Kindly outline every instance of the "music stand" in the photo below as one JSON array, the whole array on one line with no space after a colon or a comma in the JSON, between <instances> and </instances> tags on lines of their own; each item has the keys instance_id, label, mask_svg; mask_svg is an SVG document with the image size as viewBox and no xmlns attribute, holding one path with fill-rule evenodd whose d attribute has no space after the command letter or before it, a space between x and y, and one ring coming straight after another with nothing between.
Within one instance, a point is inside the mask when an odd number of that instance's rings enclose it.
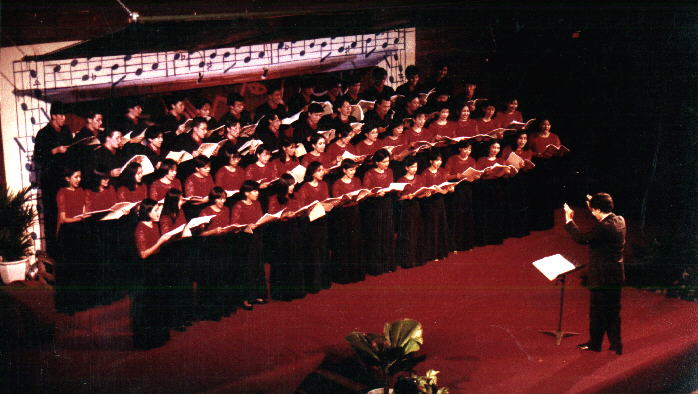
<instances>
[{"instance_id":1,"label":"music stand","mask_svg":"<svg viewBox=\"0 0 698 394\"><path fill-rule=\"evenodd\" d=\"M579 269L584 266L577 267L559 254L555 254L536 261L532 263L537 269L551 281L558 279L561 283L560 292L560 299L558 325L556 330L537 330L539 332L556 337L556 345L560 345L563 338L580 334L575 332L565 331L562 328L562 322L564 302L564 294L566 282L566 275Z\"/></svg>"}]
</instances>

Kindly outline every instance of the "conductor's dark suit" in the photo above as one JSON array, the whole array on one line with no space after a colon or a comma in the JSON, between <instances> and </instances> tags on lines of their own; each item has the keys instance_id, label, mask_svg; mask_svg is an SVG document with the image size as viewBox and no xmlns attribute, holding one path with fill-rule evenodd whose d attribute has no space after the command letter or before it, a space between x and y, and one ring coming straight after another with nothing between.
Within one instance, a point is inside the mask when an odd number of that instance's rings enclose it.
<instances>
[{"instance_id":1,"label":"conductor's dark suit","mask_svg":"<svg viewBox=\"0 0 698 394\"><path fill-rule=\"evenodd\" d=\"M626 227L624 218L611 213L593 227L589 233L582 233L573 221L566 224L565 228L576 242L589 245L589 263L587 269L587 284L591 291L590 308L590 337L589 348L600 351L604 333L608 336L612 348L621 349L620 322L620 308L621 288L625 279L623 264L623 252L626 234Z\"/></svg>"}]
</instances>

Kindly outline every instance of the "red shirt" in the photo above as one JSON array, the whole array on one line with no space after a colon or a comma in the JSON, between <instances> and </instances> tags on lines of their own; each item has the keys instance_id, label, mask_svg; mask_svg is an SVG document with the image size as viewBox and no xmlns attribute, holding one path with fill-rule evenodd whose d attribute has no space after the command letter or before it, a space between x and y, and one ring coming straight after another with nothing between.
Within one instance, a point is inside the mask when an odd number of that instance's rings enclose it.
<instances>
[{"instance_id":1,"label":"red shirt","mask_svg":"<svg viewBox=\"0 0 698 394\"><path fill-rule=\"evenodd\" d=\"M523 121L522 113L517 110L516 109L513 113L509 114L505 112L496 112L495 119L498 123L498 127L507 128L512 121L524 122Z\"/></svg>"},{"instance_id":2,"label":"red shirt","mask_svg":"<svg viewBox=\"0 0 698 394\"><path fill-rule=\"evenodd\" d=\"M88 212L97 211L107 209L114 205L117 201L117 197L115 188L108 187L102 191L98 192L94 192L91 190L85 190L85 211Z\"/></svg>"},{"instance_id":3,"label":"red shirt","mask_svg":"<svg viewBox=\"0 0 698 394\"><path fill-rule=\"evenodd\" d=\"M449 174L456 174L463 173L467 169L471 167L474 168L476 167L476 163L474 159L469 155L465 160L461 159L460 155L454 155L449 158L445 167L445 168Z\"/></svg>"},{"instance_id":4,"label":"red shirt","mask_svg":"<svg viewBox=\"0 0 698 394\"><path fill-rule=\"evenodd\" d=\"M478 122L475 120L469 119L466 121L460 121L456 122L455 127L455 137L471 137L476 135L479 133Z\"/></svg>"},{"instance_id":5,"label":"red shirt","mask_svg":"<svg viewBox=\"0 0 698 394\"><path fill-rule=\"evenodd\" d=\"M245 172L245 180L253 180L259 182L263 180L265 181L270 181L275 178L276 170L274 165L270 162L264 166L260 166L258 162L256 162L246 167Z\"/></svg>"},{"instance_id":6,"label":"red shirt","mask_svg":"<svg viewBox=\"0 0 698 394\"><path fill-rule=\"evenodd\" d=\"M514 151L513 152L523 159L530 160L532 159L533 153L532 151L528 149L524 150L520 149L518 149ZM512 151L511 147L508 146L503 149L502 157L505 161L508 158Z\"/></svg>"},{"instance_id":7,"label":"red shirt","mask_svg":"<svg viewBox=\"0 0 698 394\"><path fill-rule=\"evenodd\" d=\"M278 212L285 208L289 210L294 211L301 207L298 200L294 197L295 198L288 198L285 204L279 203L277 196L273 196L269 198L268 207L268 213L273 214Z\"/></svg>"},{"instance_id":8,"label":"red shirt","mask_svg":"<svg viewBox=\"0 0 698 394\"><path fill-rule=\"evenodd\" d=\"M221 187L225 190L233 191L234 190L239 190L242 184L245 180L246 173L240 168L236 166L232 172L228 167L229 166L225 166L220 168L217 172L215 176L215 185Z\"/></svg>"},{"instance_id":9,"label":"red shirt","mask_svg":"<svg viewBox=\"0 0 698 394\"><path fill-rule=\"evenodd\" d=\"M497 128L499 128L499 122L495 119L494 118L488 122L486 122L482 119L478 119L477 122L476 120L477 124L478 133L483 134L487 133Z\"/></svg>"},{"instance_id":10,"label":"red shirt","mask_svg":"<svg viewBox=\"0 0 698 394\"><path fill-rule=\"evenodd\" d=\"M548 137L542 137L538 134L535 135L528 141L530 149L536 154L540 154L544 152L547 146L552 144L558 147L562 144L561 143L559 138L555 133L550 133Z\"/></svg>"},{"instance_id":11,"label":"red shirt","mask_svg":"<svg viewBox=\"0 0 698 394\"><path fill-rule=\"evenodd\" d=\"M381 140L379 140L381 143L381 148L392 146L396 147L391 151L391 154L397 154L403 151L407 148L406 138L404 134L402 134L396 138L394 138L391 136L387 136Z\"/></svg>"},{"instance_id":12,"label":"red shirt","mask_svg":"<svg viewBox=\"0 0 698 394\"><path fill-rule=\"evenodd\" d=\"M456 136L456 131L457 127L454 121L447 121L445 125L440 125L435 121L429 126L429 130L433 136L439 135L442 136L450 137L452 138Z\"/></svg>"},{"instance_id":13,"label":"red shirt","mask_svg":"<svg viewBox=\"0 0 698 394\"><path fill-rule=\"evenodd\" d=\"M261 205L259 201L254 201L248 205L243 201L239 201L233 206L232 214L231 223L236 224L254 224L257 220L263 216L263 213Z\"/></svg>"},{"instance_id":14,"label":"red shirt","mask_svg":"<svg viewBox=\"0 0 698 394\"><path fill-rule=\"evenodd\" d=\"M323 181L319 181L317 186L313 187L310 183L306 183L299 189L297 200L298 198L302 207L314 201L322 201L329 198L329 192L327 183Z\"/></svg>"},{"instance_id":15,"label":"red shirt","mask_svg":"<svg viewBox=\"0 0 698 394\"><path fill-rule=\"evenodd\" d=\"M327 167L333 165L336 157L331 157L325 152L319 154L319 156L316 156L309 152L301 158L301 163L304 167L308 167L311 162L316 161L320 162L323 166Z\"/></svg>"},{"instance_id":16,"label":"red shirt","mask_svg":"<svg viewBox=\"0 0 698 394\"><path fill-rule=\"evenodd\" d=\"M349 153L356 154L353 148L353 145L349 144L342 147L338 145L337 141L334 142L327 147L325 154L332 160L335 160L339 156L343 155L344 151L349 151Z\"/></svg>"},{"instance_id":17,"label":"red shirt","mask_svg":"<svg viewBox=\"0 0 698 394\"><path fill-rule=\"evenodd\" d=\"M56 197L58 210L59 214L64 211L67 218L72 218L83 213L85 202L85 194L83 189L77 187L75 190L71 190L66 187L62 187L58 192Z\"/></svg>"},{"instance_id":18,"label":"red shirt","mask_svg":"<svg viewBox=\"0 0 698 394\"><path fill-rule=\"evenodd\" d=\"M150 198L157 201L164 199L168 191L172 188L182 191L182 187L180 179L175 178L171 183L167 184L162 181L162 179L159 179L153 182L150 186Z\"/></svg>"},{"instance_id":19,"label":"red shirt","mask_svg":"<svg viewBox=\"0 0 698 394\"><path fill-rule=\"evenodd\" d=\"M231 224L230 219L230 211L228 207L223 207L220 212L214 211L213 206L209 205L200 212L199 217L215 215L211 220L206 226L206 230L209 230L221 227L224 227Z\"/></svg>"},{"instance_id":20,"label":"red shirt","mask_svg":"<svg viewBox=\"0 0 698 394\"><path fill-rule=\"evenodd\" d=\"M150 248L157 243L161 235L158 226L153 223L151 228L142 221L137 224L134 232L136 247L141 253Z\"/></svg>"},{"instance_id":21,"label":"red shirt","mask_svg":"<svg viewBox=\"0 0 698 394\"><path fill-rule=\"evenodd\" d=\"M345 183L342 178L339 179L333 183L332 188L332 197L338 197L351 192L361 189L362 185L360 179L354 176L349 183Z\"/></svg>"},{"instance_id":22,"label":"red shirt","mask_svg":"<svg viewBox=\"0 0 698 394\"><path fill-rule=\"evenodd\" d=\"M481 170L483 170L488 167L492 166L496 163L500 164L501 165L506 165L503 158L497 158L494 160L490 160L486 155L485 157L481 157L477 160L476 165L476 169Z\"/></svg>"},{"instance_id":23,"label":"red shirt","mask_svg":"<svg viewBox=\"0 0 698 394\"><path fill-rule=\"evenodd\" d=\"M148 197L148 192L146 184L141 183L136 186L134 190L130 190L123 186L119 187L117 191L117 200L120 202L139 202Z\"/></svg>"},{"instance_id":24,"label":"red shirt","mask_svg":"<svg viewBox=\"0 0 698 394\"><path fill-rule=\"evenodd\" d=\"M417 141L425 141L430 142L433 140L433 136L429 129L422 128L420 133L416 133L413 128L409 130L404 133L407 145Z\"/></svg>"},{"instance_id":25,"label":"red shirt","mask_svg":"<svg viewBox=\"0 0 698 394\"><path fill-rule=\"evenodd\" d=\"M185 187L184 194L186 197L190 197L194 196L199 197L206 197L214 186L213 178L209 174L208 176L200 177L195 173L190 175L185 182Z\"/></svg>"},{"instance_id":26,"label":"red shirt","mask_svg":"<svg viewBox=\"0 0 698 394\"><path fill-rule=\"evenodd\" d=\"M280 160L274 160L273 164L275 168L276 177L279 177L284 174L289 172L293 169L300 164L299 160L294 157L289 160L285 162L281 162Z\"/></svg>"},{"instance_id":27,"label":"red shirt","mask_svg":"<svg viewBox=\"0 0 698 394\"><path fill-rule=\"evenodd\" d=\"M186 224L186 221L184 213L180 211L175 220L174 220L168 215L161 215L159 222L160 230L162 234L164 234L170 231L175 229L180 226Z\"/></svg>"},{"instance_id":28,"label":"red shirt","mask_svg":"<svg viewBox=\"0 0 698 394\"><path fill-rule=\"evenodd\" d=\"M430 168L425 169L421 174L424 186L428 186L437 185L447 181L448 179L448 173L445 169L440 167L435 173L431 172Z\"/></svg>"},{"instance_id":29,"label":"red shirt","mask_svg":"<svg viewBox=\"0 0 698 394\"><path fill-rule=\"evenodd\" d=\"M382 144L378 140L369 145L366 143L367 139L366 139L353 146L357 155L373 155L377 151L382 148Z\"/></svg>"},{"instance_id":30,"label":"red shirt","mask_svg":"<svg viewBox=\"0 0 698 394\"><path fill-rule=\"evenodd\" d=\"M370 189L376 187L382 187L380 188L388 187L393 181L393 174L390 168L387 169L382 173L377 172L375 168L368 171L364 174L363 183L364 187Z\"/></svg>"},{"instance_id":31,"label":"red shirt","mask_svg":"<svg viewBox=\"0 0 698 394\"><path fill-rule=\"evenodd\" d=\"M406 195L404 194L409 194L415 191L424 186L423 178L417 173L411 181L404 176L402 177L396 182L401 183L409 183L405 188L401 194Z\"/></svg>"}]
</instances>

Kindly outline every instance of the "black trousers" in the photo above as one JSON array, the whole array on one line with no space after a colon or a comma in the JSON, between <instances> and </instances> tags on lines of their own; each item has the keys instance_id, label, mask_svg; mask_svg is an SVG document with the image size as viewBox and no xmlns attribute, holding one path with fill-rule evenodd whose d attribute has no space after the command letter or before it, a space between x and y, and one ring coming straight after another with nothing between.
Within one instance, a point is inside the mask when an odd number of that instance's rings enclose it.
<instances>
[{"instance_id":1,"label":"black trousers","mask_svg":"<svg viewBox=\"0 0 698 394\"><path fill-rule=\"evenodd\" d=\"M621 287L616 288L604 289L590 289L590 311L589 315L590 325L589 329L590 333L590 347L600 349L603 341L604 334L607 335L611 346L616 347L621 347L621 327L620 312L621 306L620 302L621 298Z\"/></svg>"}]
</instances>

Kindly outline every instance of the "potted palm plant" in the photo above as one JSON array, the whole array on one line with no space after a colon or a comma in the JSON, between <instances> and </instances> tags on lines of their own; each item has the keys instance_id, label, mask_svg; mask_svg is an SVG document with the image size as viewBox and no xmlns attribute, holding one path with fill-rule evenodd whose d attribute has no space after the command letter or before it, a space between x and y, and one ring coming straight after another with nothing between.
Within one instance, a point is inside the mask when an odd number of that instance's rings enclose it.
<instances>
[{"instance_id":1,"label":"potted palm plant","mask_svg":"<svg viewBox=\"0 0 698 394\"><path fill-rule=\"evenodd\" d=\"M29 188L25 188L13 194L6 186L0 193L0 249L0 275L4 283L8 284L14 281L25 279L26 272L32 254L33 242L29 229L34 222L36 215L34 209L29 203Z\"/></svg>"},{"instance_id":2,"label":"potted palm plant","mask_svg":"<svg viewBox=\"0 0 698 394\"><path fill-rule=\"evenodd\" d=\"M425 356L419 356L415 354L420 348L423 343L421 323L407 318L384 324L384 334L377 334L357 332L352 332L345 338L350 344L363 363L380 379L383 384L382 393L388 394L392 383L393 377L402 372L412 371L417 364L425 359ZM376 390L369 393L380 393L381 389Z\"/></svg>"}]
</instances>

